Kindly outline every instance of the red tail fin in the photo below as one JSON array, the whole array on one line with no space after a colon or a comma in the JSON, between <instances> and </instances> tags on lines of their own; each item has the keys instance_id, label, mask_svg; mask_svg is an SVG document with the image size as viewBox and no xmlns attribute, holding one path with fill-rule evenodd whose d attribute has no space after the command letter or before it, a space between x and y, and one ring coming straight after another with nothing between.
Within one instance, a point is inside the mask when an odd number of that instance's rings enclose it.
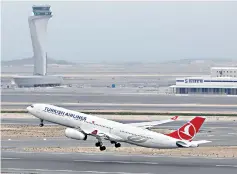
<instances>
[{"instance_id":1,"label":"red tail fin","mask_svg":"<svg viewBox=\"0 0 237 174\"><path fill-rule=\"evenodd\" d=\"M200 127L201 127L205 120L205 118L201 117L195 117L195 118L191 120L191 121L187 123L177 130L171 133L165 135L178 139L183 140L187 140L191 141L194 137L199 131Z\"/></svg>"}]
</instances>

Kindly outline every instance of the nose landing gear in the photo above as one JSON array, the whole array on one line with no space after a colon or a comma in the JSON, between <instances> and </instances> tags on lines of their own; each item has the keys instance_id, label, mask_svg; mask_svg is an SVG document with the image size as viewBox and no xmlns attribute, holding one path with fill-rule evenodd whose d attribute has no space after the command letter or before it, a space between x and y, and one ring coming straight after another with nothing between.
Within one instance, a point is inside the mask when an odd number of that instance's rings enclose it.
<instances>
[{"instance_id":1,"label":"nose landing gear","mask_svg":"<svg viewBox=\"0 0 237 174\"><path fill-rule=\"evenodd\" d=\"M44 126L43 120L41 119L40 118L40 122L39 126L42 127Z\"/></svg>"}]
</instances>

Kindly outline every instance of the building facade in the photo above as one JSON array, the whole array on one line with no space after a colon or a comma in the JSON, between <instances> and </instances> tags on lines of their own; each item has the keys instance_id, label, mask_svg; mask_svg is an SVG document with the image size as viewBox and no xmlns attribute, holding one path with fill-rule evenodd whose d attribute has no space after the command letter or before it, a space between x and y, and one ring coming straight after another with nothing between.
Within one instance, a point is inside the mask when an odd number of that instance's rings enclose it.
<instances>
[{"instance_id":1,"label":"building facade","mask_svg":"<svg viewBox=\"0 0 237 174\"><path fill-rule=\"evenodd\" d=\"M15 77L15 82L19 88L32 87L51 87L58 86L62 85L63 81L63 78L59 76L17 76L19 77Z\"/></svg>"},{"instance_id":2,"label":"building facade","mask_svg":"<svg viewBox=\"0 0 237 174\"><path fill-rule=\"evenodd\" d=\"M237 95L237 78L236 71L237 73L237 68L233 67L228 68L228 67L224 68L214 67L216 68L211 68L211 75L209 76L193 77L177 78L176 81L176 85L174 85L170 86L173 93L178 94L201 94L228 95ZM221 78L220 74L222 74Z\"/></svg>"}]
</instances>

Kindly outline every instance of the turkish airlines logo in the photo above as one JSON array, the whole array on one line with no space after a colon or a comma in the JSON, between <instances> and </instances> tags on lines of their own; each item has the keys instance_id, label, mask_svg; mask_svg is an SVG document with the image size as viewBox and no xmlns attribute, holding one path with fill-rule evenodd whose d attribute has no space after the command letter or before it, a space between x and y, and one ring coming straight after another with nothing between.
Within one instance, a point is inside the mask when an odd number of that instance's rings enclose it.
<instances>
[{"instance_id":1,"label":"turkish airlines logo","mask_svg":"<svg viewBox=\"0 0 237 174\"><path fill-rule=\"evenodd\" d=\"M187 125L183 127L178 130L178 135L180 139L185 140L190 140L195 136L196 132L196 130L193 124L191 123L187 123Z\"/></svg>"}]
</instances>

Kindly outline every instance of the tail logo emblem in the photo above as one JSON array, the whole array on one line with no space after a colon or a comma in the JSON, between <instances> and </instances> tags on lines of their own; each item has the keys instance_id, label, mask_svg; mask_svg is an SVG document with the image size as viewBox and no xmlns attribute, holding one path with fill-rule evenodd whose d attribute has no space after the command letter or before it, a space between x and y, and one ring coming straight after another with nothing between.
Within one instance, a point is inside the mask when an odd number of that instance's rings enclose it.
<instances>
[{"instance_id":1,"label":"tail logo emblem","mask_svg":"<svg viewBox=\"0 0 237 174\"><path fill-rule=\"evenodd\" d=\"M181 127L178 131L179 138L183 140L189 140L193 139L194 135L195 137L196 131L196 130L193 124L191 123L187 123L187 125L182 128Z\"/></svg>"}]
</instances>

